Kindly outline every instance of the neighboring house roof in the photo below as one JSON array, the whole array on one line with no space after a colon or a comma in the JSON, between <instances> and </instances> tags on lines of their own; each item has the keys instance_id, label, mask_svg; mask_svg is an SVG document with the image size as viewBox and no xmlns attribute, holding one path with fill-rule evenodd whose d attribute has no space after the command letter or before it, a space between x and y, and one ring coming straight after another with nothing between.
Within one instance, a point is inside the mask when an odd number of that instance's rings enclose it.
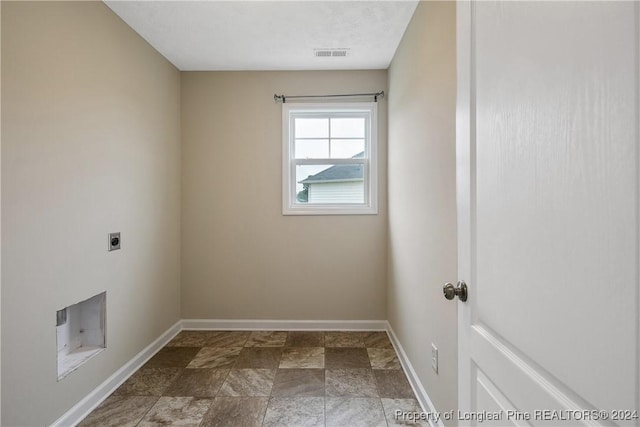
<instances>
[{"instance_id":1,"label":"neighboring house roof","mask_svg":"<svg viewBox=\"0 0 640 427\"><path fill-rule=\"evenodd\" d=\"M300 181L301 184L307 184L332 182L363 181L363 164L349 164L347 165L335 165L324 170L314 175L309 176L304 180ZM360 152L351 158L361 158L364 156L364 152Z\"/></svg>"}]
</instances>

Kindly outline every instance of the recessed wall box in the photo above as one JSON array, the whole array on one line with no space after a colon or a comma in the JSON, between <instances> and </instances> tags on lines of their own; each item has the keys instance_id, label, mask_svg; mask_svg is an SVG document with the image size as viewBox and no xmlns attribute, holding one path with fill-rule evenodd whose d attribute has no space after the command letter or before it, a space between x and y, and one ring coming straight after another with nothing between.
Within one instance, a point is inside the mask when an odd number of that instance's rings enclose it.
<instances>
[{"instance_id":1,"label":"recessed wall box","mask_svg":"<svg viewBox=\"0 0 640 427\"><path fill-rule=\"evenodd\" d=\"M121 241L120 232L117 232L113 233L109 233L108 250L110 251L119 250L121 246Z\"/></svg>"}]
</instances>

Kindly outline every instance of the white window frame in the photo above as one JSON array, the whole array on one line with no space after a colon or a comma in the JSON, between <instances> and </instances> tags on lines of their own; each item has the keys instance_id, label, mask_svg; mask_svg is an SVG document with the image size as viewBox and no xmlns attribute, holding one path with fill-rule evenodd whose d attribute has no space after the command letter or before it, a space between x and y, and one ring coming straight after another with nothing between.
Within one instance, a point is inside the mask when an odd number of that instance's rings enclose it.
<instances>
[{"instance_id":1,"label":"white window frame","mask_svg":"<svg viewBox=\"0 0 640 427\"><path fill-rule=\"evenodd\" d=\"M353 215L378 214L378 196L377 133L377 102L363 102L361 103L320 103L312 104L294 103L282 105L283 164L283 215ZM354 113L365 114L365 156L361 159L295 159L294 153L295 133L293 117L338 117ZM324 204L316 203L310 204L298 202L296 198L296 165L307 164L351 164L363 163L364 191L364 203Z\"/></svg>"}]
</instances>

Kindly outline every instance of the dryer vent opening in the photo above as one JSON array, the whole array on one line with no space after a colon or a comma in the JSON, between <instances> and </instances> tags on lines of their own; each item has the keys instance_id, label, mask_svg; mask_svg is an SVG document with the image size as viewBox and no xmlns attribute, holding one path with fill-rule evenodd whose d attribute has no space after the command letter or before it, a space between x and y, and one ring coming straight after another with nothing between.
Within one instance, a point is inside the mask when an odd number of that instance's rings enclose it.
<instances>
[{"instance_id":1,"label":"dryer vent opening","mask_svg":"<svg viewBox=\"0 0 640 427\"><path fill-rule=\"evenodd\" d=\"M62 379L105 349L106 299L106 291L88 299L56 311L56 331L57 353L58 380Z\"/></svg>"}]
</instances>

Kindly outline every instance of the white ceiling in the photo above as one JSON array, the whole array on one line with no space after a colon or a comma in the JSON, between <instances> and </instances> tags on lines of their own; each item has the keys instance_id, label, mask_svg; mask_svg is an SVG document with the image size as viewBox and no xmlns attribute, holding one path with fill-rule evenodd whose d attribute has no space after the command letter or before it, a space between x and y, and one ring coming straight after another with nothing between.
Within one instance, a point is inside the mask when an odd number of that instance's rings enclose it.
<instances>
[{"instance_id":1,"label":"white ceiling","mask_svg":"<svg viewBox=\"0 0 640 427\"><path fill-rule=\"evenodd\" d=\"M387 69L417 4L415 0L377 1L351 1L345 0L323 1L300 0L294 1L188 1L130 1L104 0L107 5L138 33L180 70L299 70L358 69ZM348 48L347 57L315 58L314 49Z\"/></svg>"}]
</instances>

